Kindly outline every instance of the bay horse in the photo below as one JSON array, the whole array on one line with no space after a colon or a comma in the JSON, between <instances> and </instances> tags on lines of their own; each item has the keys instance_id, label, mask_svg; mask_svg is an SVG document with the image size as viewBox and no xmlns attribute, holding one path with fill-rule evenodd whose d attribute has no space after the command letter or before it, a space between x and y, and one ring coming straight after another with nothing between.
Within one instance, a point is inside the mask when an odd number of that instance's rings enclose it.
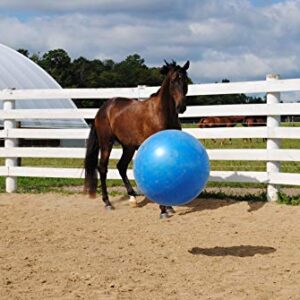
<instances>
[{"instance_id":1,"label":"bay horse","mask_svg":"<svg viewBox=\"0 0 300 300\"><path fill-rule=\"evenodd\" d=\"M266 126L267 122L267 117L265 116L246 116L244 122L243 126L250 127ZM263 138L263 142L267 141L266 140L266 138ZM248 140L252 141L252 139L250 137Z\"/></svg>"},{"instance_id":2,"label":"bay horse","mask_svg":"<svg viewBox=\"0 0 300 300\"><path fill-rule=\"evenodd\" d=\"M262 126L266 126L267 118L266 116L246 116L245 119L245 126L251 127Z\"/></svg>"},{"instance_id":3,"label":"bay horse","mask_svg":"<svg viewBox=\"0 0 300 300\"><path fill-rule=\"evenodd\" d=\"M210 128L229 127L235 127L238 122L242 122L244 118L245 117L234 116L232 116L227 117L205 117L201 118L197 125L198 125L199 128ZM223 145L225 140L224 139L221 141L221 145ZM215 139L213 139L211 140L215 143L216 142ZM229 139L230 144L231 143L231 139Z\"/></svg>"},{"instance_id":4,"label":"bay horse","mask_svg":"<svg viewBox=\"0 0 300 300\"><path fill-rule=\"evenodd\" d=\"M127 176L127 168L135 153L139 146L150 136L159 131L170 129L182 130L178 115L186 110L186 96L188 89L188 80L187 71L189 67L189 61L186 62L183 67L177 65L175 61L169 63L165 61L165 65L160 70L165 77L159 90L144 101L138 101L137 99L123 98L119 97L110 99L103 104L98 111L93 122L87 142L85 159L84 163L85 171L85 189L89 194L91 198L95 198L96 194L98 177L97 170L100 174L102 194L102 199L107 209L110 210L114 208L109 200L106 182L109 157L114 143L117 142L121 145L123 150L121 158L117 164L117 168L124 183L131 200L136 207L137 204L135 198L137 194L134 190ZM161 218L166 218L174 211L172 207L160 205L161 214ZM100 162L98 166L98 158L100 150Z\"/></svg>"},{"instance_id":5,"label":"bay horse","mask_svg":"<svg viewBox=\"0 0 300 300\"><path fill-rule=\"evenodd\" d=\"M244 127L266 126L266 116L230 116L226 117L202 117L198 123L198 127L201 128L208 128L227 127L233 127L237 125L239 123ZM245 138L244 141L250 141L251 143L252 139L250 138ZM221 144L223 144L225 140L222 140ZM214 138L213 141L215 142Z\"/></svg>"}]
</instances>

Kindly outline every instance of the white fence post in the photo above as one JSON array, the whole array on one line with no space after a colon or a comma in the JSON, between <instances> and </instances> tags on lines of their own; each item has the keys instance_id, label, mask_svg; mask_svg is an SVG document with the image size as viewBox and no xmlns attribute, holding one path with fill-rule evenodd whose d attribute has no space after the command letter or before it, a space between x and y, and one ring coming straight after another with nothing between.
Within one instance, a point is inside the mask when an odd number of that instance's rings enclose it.
<instances>
[{"instance_id":1,"label":"white fence post","mask_svg":"<svg viewBox=\"0 0 300 300\"><path fill-rule=\"evenodd\" d=\"M143 99L141 95L142 95L142 91L148 86L145 85L139 85L137 86L138 92L138 98L137 96L138 100L142 100Z\"/></svg>"},{"instance_id":2,"label":"white fence post","mask_svg":"<svg viewBox=\"0 0 300 300\"><path fill-rule=\"evenodd\" d=\"M278 186L272 184L268 184L267 189L267 200L270 201L276 201L278 200L278 196L279 188ZM280 125L281 116L268 116L267 119L267 129L277 127L281 126ZM267 104L276 104L280 103L280 92L268 92L267 95ZM272 161L274 162L267 162L266 166L268 175L271 173L276 173L280 172L280 162L276 162ZM267 150L272 150L281 148L280 147L280 139L270 139L268 136L267 143ZM265 77L267 81L272 80L278 80L280 75L276 74L269 74Z\"/></svg>"},{"instance_id":3,"label":"white fence post","mask_svg":"<svg viewBox=\"0 0 300 300\"><path fill-rule=\"evenodd\" d=\"M6 192L11 193L16 191L17 187L17 179L18 178L10 176L6 177ZM7 133L9 129L16 128L16 120L6 119L4 119L4 129ZM15 100L3 100L3 110L5 111L15 109ZM9 148L16 147L17 145L17 139L6 137L5 140L4 147L8 149ZM17 158L5 158L5 166L9 168L17 165Z\"/></svg>"}]
</instances>

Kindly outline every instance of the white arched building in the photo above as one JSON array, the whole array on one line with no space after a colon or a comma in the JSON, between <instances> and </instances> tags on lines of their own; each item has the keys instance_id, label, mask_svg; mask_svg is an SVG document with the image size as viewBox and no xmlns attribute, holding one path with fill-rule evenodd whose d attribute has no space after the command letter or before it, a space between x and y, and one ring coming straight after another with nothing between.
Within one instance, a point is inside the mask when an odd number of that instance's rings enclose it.
<instances>
[{"instance_id":1,"label":"white arched building","mask_svg":"<svg viewBox=\"0 0 300 300\"><path fill-rule=\"evenodd\" d=\"M57 89L61 87L51 76L35 63L20 53L0 43L0 89L46 89L53 88ZM59 99L50 101L44 100L28 100L16 101L16 108L25 109L35 109L60 108L64 109L71 108L77 108L71 99ZM25 127L61 128L84 128L88 126L84 120L80 119L74 120L21 120L21 126ZM3 104L0 100L0 109L3 109Z\"/></svg>"}]
</instances>

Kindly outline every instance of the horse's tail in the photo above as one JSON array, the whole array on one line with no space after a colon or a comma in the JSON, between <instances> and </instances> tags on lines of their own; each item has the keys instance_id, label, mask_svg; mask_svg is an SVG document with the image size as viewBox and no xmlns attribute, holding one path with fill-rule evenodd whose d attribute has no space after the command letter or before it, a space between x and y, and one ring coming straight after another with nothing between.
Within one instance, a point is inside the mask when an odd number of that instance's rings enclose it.
<instances>
[{"instance_id":1,"label":"horse's tail","mask_svg":"<svg viewBox=\"0 0 300 300\"><path fill-rule=\"evenodd\" d=\"M100 149L99 143L95 126L94 127L94 123L91 128L87 142L85 159L84 163L85 173L85 185L84 187L85 191L89 193L90 197L95 197L97 188L98 180L97 171L98 157Z\"/></svg>"}]
</instances>

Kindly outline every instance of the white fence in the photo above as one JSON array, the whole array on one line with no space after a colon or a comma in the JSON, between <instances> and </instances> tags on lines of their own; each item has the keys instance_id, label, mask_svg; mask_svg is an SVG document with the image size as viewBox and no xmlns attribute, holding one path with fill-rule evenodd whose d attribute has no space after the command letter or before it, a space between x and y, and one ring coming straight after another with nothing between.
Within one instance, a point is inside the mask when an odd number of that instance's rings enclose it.
<instances>
[{"instance_id":1,"label":"white fence","mask_svg":"<svg viewBox=\"0 0 300 300\"><path fill-rule=\"evenodd\" d=\"M300 128L294 127L280 127L280 115L300 115L300 103L280 103L280 92L300 91L300 79L279 80L276 75L268 75L266 81L190 85L188 96L245 93L267 93L267 104L231 105L205 106L194 106L188 107L186 112L179 117L225 116L242 115L249 116L262 115L267 117L267 125L263 127L200 129L196 128L184 129L197 138L205 139L212 138L267 138L267 149L212 149L207 151L211 160L234 161L238 160L253 161L266 161L266 172L232 171L211 171L210 181L225 182L238 182L267 183L267 195L269 200L276 200L278 196L277 185L300 185L300 174L294 173L280 173L280 161L300 161L300 149L280 149L280 139L300 139ZM3 109L0 113L0 119L4 119L4 129L0 131L0 138L6 139L4 148L0 148L0 157L5 157L5 166L0 167L0 176L6 176L6 192L14 192L17 188L16 180L17 176L40 177L84 178L83 168L54 168L32 167L19 167L16 163L18 157L76 158L83 158L85 154L85 148L17 147L18 138L43 139L87 139L89 129L16 129L16 119L61 119L94 118L98 109L57 109L53 110L31 109L15 109L15 100L37 99L60 99L64 98L83 99L90 99L109 98L115 96L146 98L159 88L140 86L136 88L100 89L26 90L0 90L0 100L4 101ZM118 171L113 169L108 172L108 179L120 179ZM118 159L121 155L121 149L113 149L111 159ZM127 172L130 179L134 179L132 169Z\"/></svg>"}]
</instances>

